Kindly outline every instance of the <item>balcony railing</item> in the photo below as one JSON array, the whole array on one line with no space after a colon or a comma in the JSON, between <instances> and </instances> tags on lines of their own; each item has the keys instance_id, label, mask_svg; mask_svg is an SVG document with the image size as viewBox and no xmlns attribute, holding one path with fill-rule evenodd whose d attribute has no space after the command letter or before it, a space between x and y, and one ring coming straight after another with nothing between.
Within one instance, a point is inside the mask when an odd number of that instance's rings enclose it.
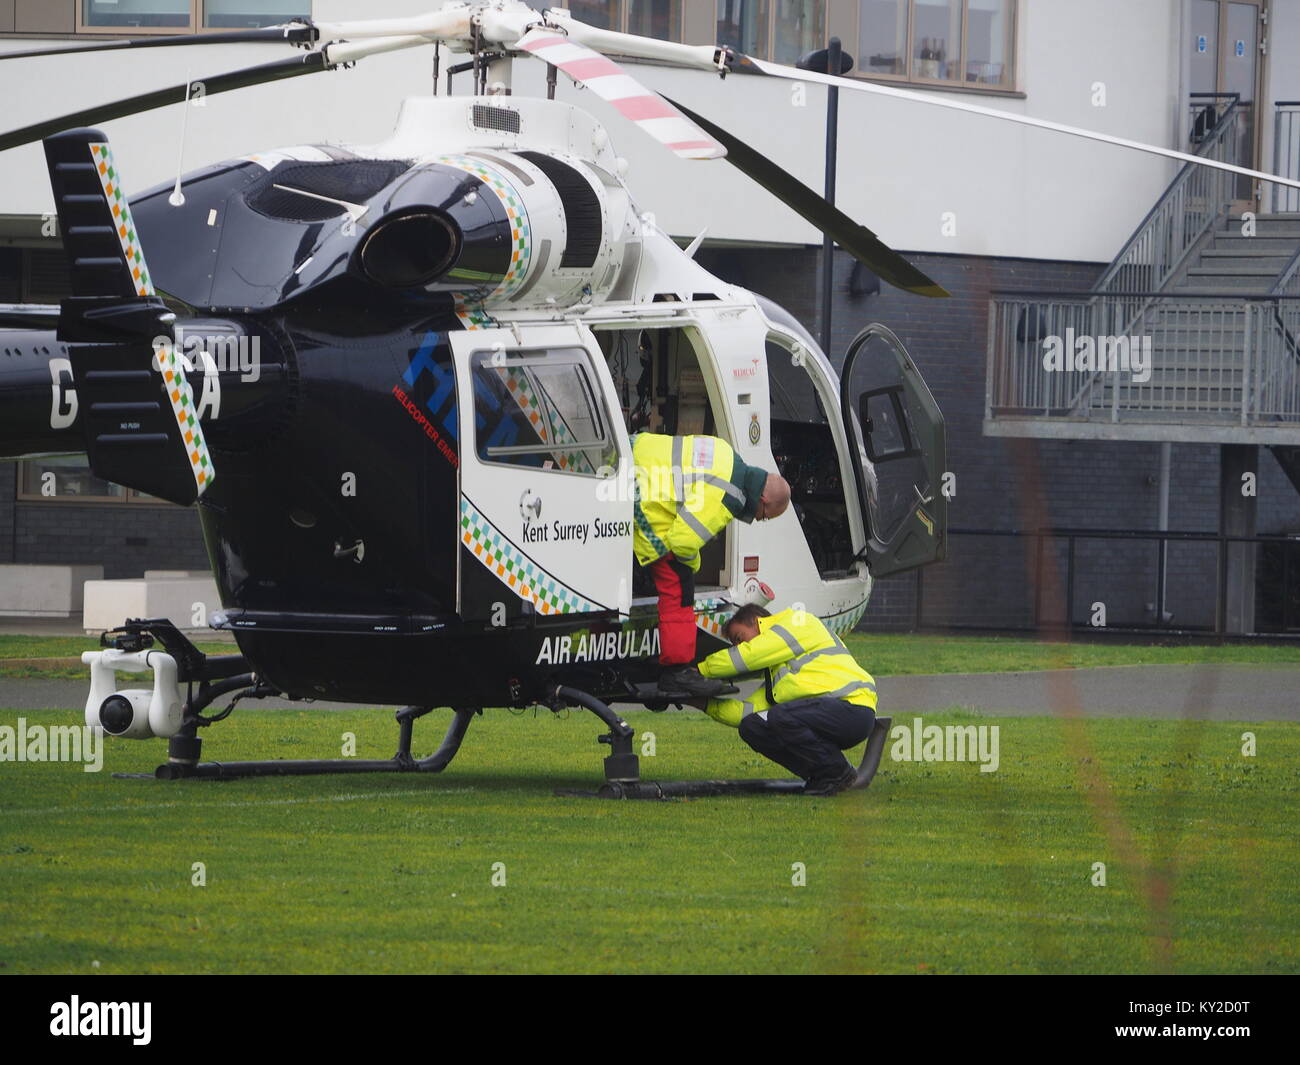
<instances>
[{"instance_id":1,"label":"balcony railing","mask_svg":"<svg viewBox=\"0 0 1300 1065\"><path fill-rule=\"evenodd\" d=\"M1300 179L1300 101L1278 101L1275 105L1273 151L1273 173L1292 179ZM1270 183L1272 194L1272 209L1275 213L1300 212L1300 189Z\"/></svg>"},{"instance_id":2,"label":"balcony railing","mask_svg":"<svg viewBox=\"0 0 1300 1065\"><path fill-rule=\"evenodd\" d=\"M1024 293L994 294L990 302L986 417L1103 423L1174 423L1253 427L1300 427L1300 263L1298 259L1282 291L1262 297L1234 293L1188 296L1166 293L1127 293L1119 299L1097 294ZM1051 358L1057 351L1071 356L1082 350L1094 360L1080 369L1077 362ZM1134 297L1143 300L1146 308L1137 323L1129 318Z\"/></svg>"}]
</instances>

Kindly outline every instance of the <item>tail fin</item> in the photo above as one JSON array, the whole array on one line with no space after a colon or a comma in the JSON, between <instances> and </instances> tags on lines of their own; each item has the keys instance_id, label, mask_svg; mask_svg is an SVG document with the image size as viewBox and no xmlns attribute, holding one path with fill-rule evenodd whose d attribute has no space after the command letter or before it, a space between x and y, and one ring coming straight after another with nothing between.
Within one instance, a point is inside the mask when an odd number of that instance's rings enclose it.
<instances>
[{"instance_id":1,"label":"tail fin","mask_svg":"<svg viewBox=\"0 0 1300 1065\"><path fill-rule=\"evenodd\" d=\"M156 293L106 136L96 129L76 129L50 137L43 142L65 250L70 261L73 297L62 304L58 337L68 344L74 377L84 404L83 424L91 467L97 476L185 505L196 501L216 476L196 411L193 394L175 348L174 317Z\"/></svg>"}]
</instances>

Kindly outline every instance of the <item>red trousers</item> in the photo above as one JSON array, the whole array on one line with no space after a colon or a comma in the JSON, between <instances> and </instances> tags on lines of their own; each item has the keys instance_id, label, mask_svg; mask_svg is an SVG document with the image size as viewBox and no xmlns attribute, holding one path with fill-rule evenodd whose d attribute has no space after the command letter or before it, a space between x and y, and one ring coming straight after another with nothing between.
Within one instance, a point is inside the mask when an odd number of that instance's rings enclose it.
<instances>
[{"instance_id":1,"label":"red trousers","mask_svg":"<svg viewBox=\"0 0 1300 1065\"><path fill-rule=\"evenodd\" d=\"M660 650L660 664L667 666L693 663L696 655L696 627L694 605L694 572L670 554L648 564L658 595Z\"/></svg>"}]
</instances>

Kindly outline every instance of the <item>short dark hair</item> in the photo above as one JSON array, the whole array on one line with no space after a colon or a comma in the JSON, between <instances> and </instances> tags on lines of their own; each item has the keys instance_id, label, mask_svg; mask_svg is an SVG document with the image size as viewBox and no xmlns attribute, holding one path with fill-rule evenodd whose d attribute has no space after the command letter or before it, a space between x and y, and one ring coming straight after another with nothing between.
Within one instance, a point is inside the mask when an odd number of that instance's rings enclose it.
<instances>
[{"instance_id":1,"label":"short dark hair","mask_svg":"<svg viewBox=\"0 0 1300 1065\"><path fill-rule=\"evenodd\" d=\"M770 616L770 612L763 607L756 604L746 604L737 609L724 624L723 629L724 633L728 631L733 623L740 622L748 626L757 625L759 618Z\"/></svg>"}]
</instances>

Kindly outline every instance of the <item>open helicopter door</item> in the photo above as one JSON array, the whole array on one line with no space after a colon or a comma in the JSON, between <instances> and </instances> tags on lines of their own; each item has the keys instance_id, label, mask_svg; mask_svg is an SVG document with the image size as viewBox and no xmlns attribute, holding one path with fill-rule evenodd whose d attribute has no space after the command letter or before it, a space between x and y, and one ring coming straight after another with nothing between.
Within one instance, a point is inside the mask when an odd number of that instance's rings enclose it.
<instances>
[{"instance_id":1,"label":"open helicopter door","mask_svg":"<svg viewBox=\"0 0 1300 1065\"><path fill-rule=\"evenodd\" d=\"M631 602L633 512L631 450L625 428L611 413L612 380L593 336L585 326L547 324L450 333L458 385L461 426L458 608L462 618L500 625L517 616L627 611Z\"/></svg>"},{"instance_id":2,"label":"open helicopter door","mask_svg":"<svg viewBox=\"0 0 1300 1065\"><path fill-rule=\"evenodd\" d=\"M841 379L841 404L846 431L856 459L853 464L868 540L860 554L877 578L942 560L946 556L947 500L942 491L946 464L944 419L921 375L896 335L884 326L873 324L856 336L847 353Z\"/></svg>"}]
</instances>

